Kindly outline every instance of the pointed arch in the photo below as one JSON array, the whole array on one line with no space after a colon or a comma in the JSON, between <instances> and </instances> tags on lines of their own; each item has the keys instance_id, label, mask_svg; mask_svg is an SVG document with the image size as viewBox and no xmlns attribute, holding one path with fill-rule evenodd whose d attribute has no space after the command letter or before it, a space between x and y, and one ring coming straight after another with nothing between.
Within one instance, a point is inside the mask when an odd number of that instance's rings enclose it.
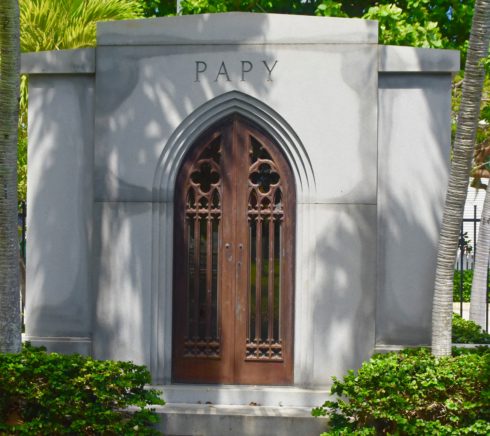
<instances>
[{"instance_id":1,"label":"pointed arch","mask_svg":"<svg viewBox=\"0 0 490 436\"><path fill-rule=\"evenodd\" d=\"M293 349L294 327L293 317L294 273L295 184L291 168L280 149L267 133L240 115L235 113L213 125L197 139L180 167L175 190L174 209L173 351L172 380L177 382L280 385L291 384L293 375Z\"/></svg>"},{"instance_id":2,"label":"pointed arch","mask_svg":"<svg viewBox=\"0 0 490 436\"><path fill-rule=\"evenodd\" d=\"M199 107L182 121L170 137L161 154L153 180L152 244L151 305L151 328L149 342L150 366L154 383L171 383L172 349L173 253L174 209L174 196L177 174L185 156L200 135L213 125L233 114L237 114L249 120L268 133L284 155L292 170L296 192L296 203L304 203L314 195L316 188L314 171L306 150L298 136L284 118L269 106L255 98L237 91L231 91L210 100Z\"/></svg>"},{"instance_id":3,"label":"pointed arch","mask_svg":"<svg viewBox=\"0 0 490 436\"><path fill-rule=\"evenodd\" d=\"M297 197L299 202L303 202L305 198L310 196L315 191L315 178L312 165L304 146L298 136L284 118L266 104L255 98L238 91L231 91L210 100L199 107L186 118L181 123L170 137L160 157L153 183L153 200L159 202L172 202L177 171L185 155L198 136L211 126L220 120L234 113L239 114L255 123L269 133L281 148L292 168L298 192Z\"/></svg>"}]
</instances>

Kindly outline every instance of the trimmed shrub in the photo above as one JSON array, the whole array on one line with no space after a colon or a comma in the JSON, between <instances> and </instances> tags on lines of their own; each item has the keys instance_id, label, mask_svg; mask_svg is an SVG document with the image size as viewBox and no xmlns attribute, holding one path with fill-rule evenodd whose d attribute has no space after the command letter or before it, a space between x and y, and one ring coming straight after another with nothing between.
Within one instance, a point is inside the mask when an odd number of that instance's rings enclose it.
<instances>
[{"instance_id":1,"label":"trimmed shrub","mask_svg":"<svg viewBox=\"0 0 490 436\"><path fill-rule=\"evenodd\" d=\"M469 434L490 434L490 350L486 347L454 350L453 356L437 359L433 357L428 349L416 349L404 350L398 353L378 354L369 361L364 363L357 373L351 371L341 380L335 379L330 393L340 396L337 401L327 401L320 407L311 411L314 416L330 416L330 431L323 435L379 435L388 434L411 435L435 434L440 435Z\"/></svg>"},{"instance_id":2,"label":"trimmed shrub","mask_svg":"<svg viewBox=\"0 0 490 436\"><path fill-rule=\"evenodd\" d=\"M452 326L452 342L462 344L490 344L490 334L486 333L479 325L472 321L467 320L463 319L460 315L453 313Z\"/></svg>"},{"instance_id":3,"label":"trimmed shrub","mask_svg":"<svg viewBox=\"0 0 490 436\"><path fill-rule=\"evenodd\" d=\"M41 349L25 345L20 354L0 354L0 434L82 434L86 435L105 434L158 434L151 426L158 421L158 417L148 406L154 404L163 404L157 391L145 389L145 385L151 382L150 375L145 367L128 362L99 361L78 354L66 355L48 353ZM136 406L134 412L124 410L130 406Z\"/></svg>"}]
</instances>

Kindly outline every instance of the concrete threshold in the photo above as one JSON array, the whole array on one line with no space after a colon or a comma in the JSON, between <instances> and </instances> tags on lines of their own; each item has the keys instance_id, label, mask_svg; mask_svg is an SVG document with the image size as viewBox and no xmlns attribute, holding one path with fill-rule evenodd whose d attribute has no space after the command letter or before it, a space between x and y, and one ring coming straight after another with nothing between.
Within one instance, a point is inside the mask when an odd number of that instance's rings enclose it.
<instances>
[{"instance_id":1,"label":"concrete threshold","mask_svg":"<svg viewBox=\"0 0 490 436\"><path fill-rule=\"evenodd\" d=\"M161 391L167 405L154 408L161 417L157 429L168 436L219 436L223 435L246 436L267 436L286 435L317 436L327 429L327 418L316 418L311 416L311 409L322 404L326 400L330 398L329 389L312 389L288 386L200 385L170 384L150 387Z\"/></svg>"},{"instance_id":2,"label":"concrete threshold","mask_svg":"<svg viewBox=\"0 0 490 436\"><path fill-rule=\"evenodd\" d=\"M327 418L315 418L311 416L311 407L275 407L232 405L180 404L173 403L156 407L156 411L160 416L160 422L156 428L167 436L220 436L224 435L245 436L270 436L289 435L316 436L327 430Z\"/></svg>"},{"instance_id":3,"label":"concrete threshold","mask_svg":"<svg viewBox=\"0 0 490 436\"><path fill-rule=\"evenodd\" d=\"M168 404L208 404L226 406L246 406L283 407L302 407L311 409L322 404L326 400L330 398L330 392L329 388L317 389L312 389L290 386L210 385L200 385L171 384L167 385L151 386L153 388L162 391L162 396Z\"/></svg>"}]
</instances>

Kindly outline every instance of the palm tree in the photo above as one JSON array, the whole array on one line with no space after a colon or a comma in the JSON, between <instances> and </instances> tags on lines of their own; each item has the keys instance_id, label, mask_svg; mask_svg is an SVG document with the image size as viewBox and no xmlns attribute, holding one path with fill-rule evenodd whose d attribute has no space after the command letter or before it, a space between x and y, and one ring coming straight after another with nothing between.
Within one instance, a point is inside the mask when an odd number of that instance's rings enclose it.
<instances>
[{"instance_id":1,"label":"palm tree","mask_svg":"<svg viewBox=\"0 0 490 436\"><path fill-rule=\"evenodd\" d=\"M131 19L143 17L142 0L20 0L20 22L21 32L20 36L22 52L70 49L95 46L96 42L96 22L112 20ZM19 121L19 158L18 162L19 172L19 198L25 201L26 191L27 157L27 78L23 75L21 82L20 116Z\"/></svg>"},{"instance_id":2,"label":"palm tree","mask_svg":"<svg viewBox=\"0 0 490 436\"><path fill-rule=\"evenodd\" d=\"M33 51L65 49L94 46L96 41L96 21L141 18L143 11L139 0L19 0L0 0L0 48L2 56L0 62L0 243L0 352L20 352L21 336L19 290L19 256L17 228L17 140L18 134L25 142L27 122L27 86L24 78L21 95L21 113L20 121L18 115L20 55L19 39L22 51ZM25 166L26 158L26 147L20 147L21 155L20 160ZM25 179L25 167L20 176Z\"/></svg>"},{"instance_id":3,"label":"palm tree","mask_svg":"<svg viewBox=\"0 0 490 436\"><path fill-rule=\"evenodd\" d=\"M478 236L477 245L478 249L475 254L475 262L471 293L471 301L469 318L485 329L486 313L486 302L487 284L488 266L490 250L490 189L488 184L486 190L485 198L482 210L481 218Z\"/></svg>"},{"instance_id":4,"label":"palm tree","mask_svg":"<svg viewBox=\"0 0 490 436\"><path fill-rule=\"evenodd\" d=\"M57 50L94 46L96 41L96 22L112 20L133 19L143 16L143 9L140 0L20 0L21 49L23 52L30 51Z\"/></svg>"},{"instance_id":5,"label":"palm tree","mask_svg":"<svg viewBox=\"0 0 490 436\"><path fill-rule=\"evenodd\" d=\"M17 0L2 0L0 4L0 105L0 352L19 352L21 345L21 336L18 259L19 255L17 229L17 171L16 167L17 149L17 127L20 65L19 32L19 8Z\"/></svg>"},{"instance_id":6,"label":"palm tree","mask_svg":"<svg viewBox=\"0 0 490 436\"><path fill-rule=\"evenodd\" d=\"M475 261L473 278L471 292L470 319L478 324L485 329L486 313L486 302L490 240L490 191L489 184L485 185L482 181L482 178L489 178L490 174L488 162L490 161L490 137L486 137L481 143L476 146L474 157L474 164L477 166L472 171L471 175L473 179L471 186L477 189L485 189L485 198L481 215L481 222L479 230L477 244L478 250L475 250ZM490 131L490 127L485 127L483 134L489 135Z\"/></svg>"},{"instance_id":7,"label":"palm tree","mask_svg":"<svg viewBox=\"0 0 490 436\"><path fill-rule=\"evenodd\" d=\"M465 68L465 74L455 140L453 146L453 156L439 242L432 316L432 353L436 356L451 355L451 327L452 317L453 271L457 250L460 227L463 215L476 132L480 109L480 103L485 73L482 60L487 56L490 36L490 0L476 0L468 51Z\"/></svg>"}]
</instances>

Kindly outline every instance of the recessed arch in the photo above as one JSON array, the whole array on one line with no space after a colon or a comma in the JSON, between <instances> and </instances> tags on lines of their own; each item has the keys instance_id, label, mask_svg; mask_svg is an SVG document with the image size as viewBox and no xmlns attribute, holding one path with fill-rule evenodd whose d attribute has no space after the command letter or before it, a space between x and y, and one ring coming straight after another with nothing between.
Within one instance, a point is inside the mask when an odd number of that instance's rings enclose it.
<instances>
[{"instance_id":1,"label":"recessed arch","mask_svg":"<svg viewBox=\"0 0 490 436\"><path fill-rule=\"evenodd\" d=\"M173 352L172 380L178 382L277 385L291 384L293 380L293 327L295 190L291 168L281 151L269 135L248 120L235 113L212 126L201 135L184 159L176 181L174 209Z\"/></svg>"},{"instance_id":2,"label":"recessed arch","mask_svg":"<svg viewBox=\"0 0 490 436\"><path fill-rule=\"evenodd\" d=\"M238 91L232 91L214 98L203 104L182 121L170 137L160 157L154 179L153 188L153 200L159 202L173 202L175 178L183 158L196 139L210 126L234 113L241 115L255 123L269 133L285 155L292 168L297 188L297 198L300 203L315 192L315 177L309 157L300 139L285 119L269 106L255 98Z\"/></svg>"},{"instance_id":3,"label":"recessed arch","mask_svg":"<svg viewBox=\"0 0 490 436\"><path fill-rule=\"evenodd\" d=\"M213 125L233 114L237 114L250 121L268 133L285 157L291 168L296 192L296 203L303 203L313 196L316 190L315 177L309 157L300 139L286 120L269 106L255 98L237 91L231 91L210 100L199 107L182 121L170 137L165 146L159 159L153 182L152 242L151 309L150 354L150 367L154 381L158 383L171 383L172 349L173 251L174 211L174 194L177 175L184 158L200 135Z\"/></svg>"}]
</instances>

